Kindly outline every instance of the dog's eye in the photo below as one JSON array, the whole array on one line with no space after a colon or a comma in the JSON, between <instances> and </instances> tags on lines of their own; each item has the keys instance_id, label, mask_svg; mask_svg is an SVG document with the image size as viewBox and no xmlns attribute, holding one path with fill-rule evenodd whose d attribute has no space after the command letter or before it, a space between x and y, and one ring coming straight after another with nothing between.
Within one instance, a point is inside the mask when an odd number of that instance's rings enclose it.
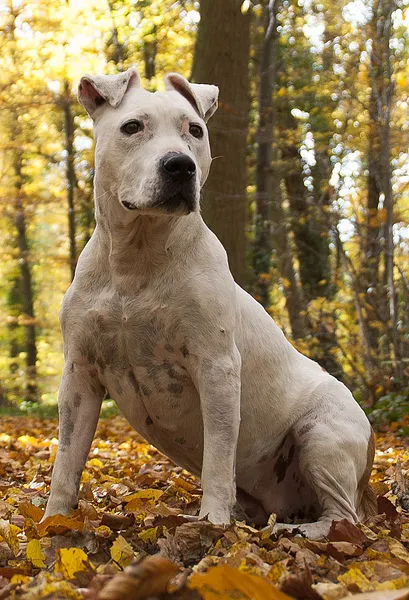
<instances>
[{"instance_id":1,"label":"dog's eye","mask_svg":"<svg viewBox=\"0 0 409 600\"><path fill-rule=\"evenodd\" d=\"M201 126L197 124L190 124L189 127L189 131L192 136L199 139L203 137L203 130Z\"/></svg>"},{"instance_id":2,"label":"dog's eye","mask_svg":"<svg viewBox=\"0 0 409 600\"><path fill-rule=\"evenodd\" d=\"M121 126L120 131L123 133L130 135L137 133L143 130L144 129L144 125L142 121L138 120L130 120Z\"/></svg>"}]
</instances>

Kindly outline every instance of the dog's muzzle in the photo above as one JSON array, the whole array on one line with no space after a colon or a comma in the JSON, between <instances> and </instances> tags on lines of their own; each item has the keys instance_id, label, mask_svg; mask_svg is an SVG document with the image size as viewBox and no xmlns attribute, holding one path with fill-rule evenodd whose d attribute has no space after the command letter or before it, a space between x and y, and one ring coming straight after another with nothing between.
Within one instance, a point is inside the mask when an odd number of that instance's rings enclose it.
<instances>
[{"instance_id":1,"label":"dog's muzzle","mask_svg":"<svg viewBox=\"0 0 409 600\"><path fill-rule=\"evenodd\" d=\"M174 182L181 184L183 184L191 180L196 172L196 166L193 160L185 154L181 153L172 153L172 152L165 155L160 161L160 168L162 172Z\"/></svg>"},{"instance_id":2,"label":"dog's muzzle","mask_svg":"<svg viewBox=\"0 0 409 600\"><path fill-rule=\"evenodd\" d=\"M180 212L187 213L195 210L196 196L196 164L189 156L183 153L169 152L160 159L159 164L159 172L161 181L160 192L154 206L159 208L163 208L168 212Z\"/></svg>"}]
</instances>

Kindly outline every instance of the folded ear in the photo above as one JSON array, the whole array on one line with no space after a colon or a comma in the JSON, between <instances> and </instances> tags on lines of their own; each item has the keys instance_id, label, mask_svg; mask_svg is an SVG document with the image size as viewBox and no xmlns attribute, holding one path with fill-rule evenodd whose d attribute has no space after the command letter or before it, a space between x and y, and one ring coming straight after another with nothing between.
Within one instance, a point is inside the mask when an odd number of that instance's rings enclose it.
<instances>
[{"instance_id":1,"label":"folded ear","mask_svg":"<svg viewBox=\"0 0 409 600\"><path fill-rule=\"evenodd\" d=\"M206 121L213 115L217 108L218 104L218 98L219 90L217 86L204 84L192 84L179 74L171 73L165 76L165 86L166 90L171 91L173 90L178 92L187 99L202 119Z\"/></svg>"},{"instance_id":2,"label":"folded ear","mask_svg":"<svg viewBox=\"0 0 409 600\"><path fill-rule=\"evenodd\" d=\"M92 76L86 75L81 78L78 90L78 96L79 100L93 119L98 108L106 104L106 103L115 108L120 104L125 94L130 87L140 87L140 77L136 67L131 67L126 71L116 75L98 75Z\"/></svg>"}]
</instances>

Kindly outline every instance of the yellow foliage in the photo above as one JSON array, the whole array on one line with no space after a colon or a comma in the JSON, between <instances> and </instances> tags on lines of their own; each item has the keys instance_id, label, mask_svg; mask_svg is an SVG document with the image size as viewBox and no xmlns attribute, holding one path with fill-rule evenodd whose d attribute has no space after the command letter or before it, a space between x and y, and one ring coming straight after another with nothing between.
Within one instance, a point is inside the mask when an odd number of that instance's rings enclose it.
<instances>
[{"instance_id":1,"label":"yellow foliage","mask_svg":"<svg viewBox=\"0 0 409 600\"><path fill-rule=\"evenodd\" d=\"M77 573L92 568L87 556L85 552L81 548L77 548L61 548L57 550L57 561L55 567L55 571L62 573L63 577L66 579L74 579Z\"/></svg>"},{"instance_id":2,"label":"yellow foliage","mask_svg":"<svg viewBox=\"0 0 409 600\"><path fill-rule=\"evenodd\" d=\"M33 539L28 542L26 550L27 559L31 562L34 567L41 568L45 567L44 558L45 560L45 555L42 551L40 541L37 539Z\"/></svg>"},{"instance_id":3,"label":"yellow foliage","mask_svg":"<svg viewBox=\"0 0 409 600\"><path fill-rule=\"evenodd\" d=\"M0 534L7 544L15 556L18 554L20 548L19 541L16 535L21 531L19 527L9 523L6 519L0 519Z\"/></svg>"},{"instance_id":4,"label":"yellow foliage","mask_svg":"<svg viewBox=\"0 0 409 600\"><path fill-rule=\"evenodd\" d=\"M198 590L201 594L204 600L220 600L220 598L233 600L239 598L243 600L291 600L289 596L281 592L266 581L260 577L246 573L232 567L225 565L220 565L209 569L205 574L195 574L190 578L189 587Z\"/></svg>"},{"instance_id":5,"label":"yellow foliage","mask_svg":"<svg viewBox=\"0 0 409 600\"><path fill-rule=\"evenodd\" d=\"M132 546L119 534L118 536L112 545L110 551L112 559L122 567L125 568L133 560L134 556L134 552Z\"/></svg>"}]
</instances>

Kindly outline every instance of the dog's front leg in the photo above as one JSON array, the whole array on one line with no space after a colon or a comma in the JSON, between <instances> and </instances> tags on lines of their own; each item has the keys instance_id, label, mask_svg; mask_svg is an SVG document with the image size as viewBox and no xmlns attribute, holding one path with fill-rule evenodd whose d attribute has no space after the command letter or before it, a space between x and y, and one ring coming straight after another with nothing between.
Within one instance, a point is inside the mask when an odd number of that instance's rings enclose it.
<instances>
[{"instance_id":1,"label":"dog's front leg","mask_svg":"<svg viewBox=\"0 0 409 600\"><path fill-rule=\"evenodd\" d=\"M71 509L77 505L80 480L95 432L102 400L105 392L97 379L96 375L90 367L72 362L68 362L65 367L60 389L58 404L59 408L59 444L52 476L50 496L47 505L44 518L57 514L67 515Z\"/></svg>"},{"instance_id":2,"label":"dog's front leg","mask_svg":"<svg viewBox=\"0 0 409 600\"><path fill-rule=\"evenodd\" d=\"M214 524L223 524L230 523L230 515L236 499L235 470L235 463L240 421L240 381L241 359L236 347L230 356L216 356L211 359L202 360L199 370L199 389L204 431L204 447L201 480L203 495L199 518L207 517Z\"/></svg>"}]
</instances>

